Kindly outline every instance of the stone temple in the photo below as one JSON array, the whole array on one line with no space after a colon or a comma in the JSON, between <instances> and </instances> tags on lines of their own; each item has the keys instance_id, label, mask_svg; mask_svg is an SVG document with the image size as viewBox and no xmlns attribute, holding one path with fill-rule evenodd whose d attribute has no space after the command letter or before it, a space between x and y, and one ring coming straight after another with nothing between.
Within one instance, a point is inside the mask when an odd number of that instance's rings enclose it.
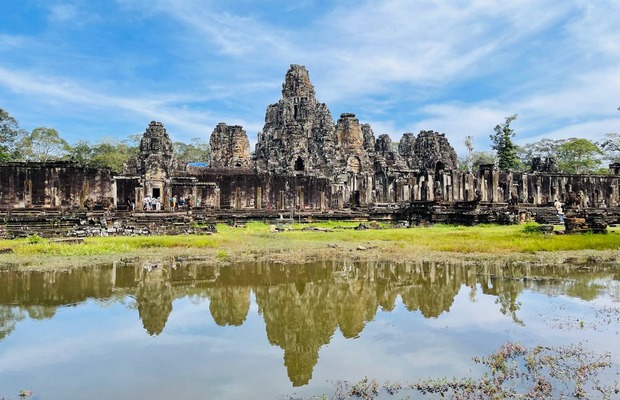
<instances>
[{"instance_id":1,"label":"stone temple","mask_svg":"<svg viewBox=\"0 0 620 400\"><path fill-rule=\"evenodd\" d=\"M386 134L375 135L370 125L362 123L356 114L342 113L335 122L327 105L318 100L305 66L291 65L285 76L281 99L267 107L263 130L258 133L256 147L252 155L247 134L243 127L219 122L210 135L211 157L207 166L180 165L175 158L171 139L162 123L152 121L144 132L137 157L126 164L123 172L114 176L109 170L97 170L66 162L0 164L0 210L14 211L32 209L127 211L131 203L136 203L138 212L145 197L160 198L163 212L169 211L172 197L189 200L189 209L195 214L218 216L233 212L255 217L264 217L290 211L329 218L339 213L360 213L366 216L397 216L405 213L410 221L470 223L493 221L510 222L524 210L543 215L556 198L568 205L578 205L582 208L605 208L607 214L617 217L620 200L618 189L620 165L612 164L608 175L564 174L551 167L548 160L533 162L536 167L529 173L499 171L494 165L483 165L479 171L467 172L458 170L457 155L444 134L428 130L415 134L407 132L396 143Z\"/></svg>"}]
</instances>

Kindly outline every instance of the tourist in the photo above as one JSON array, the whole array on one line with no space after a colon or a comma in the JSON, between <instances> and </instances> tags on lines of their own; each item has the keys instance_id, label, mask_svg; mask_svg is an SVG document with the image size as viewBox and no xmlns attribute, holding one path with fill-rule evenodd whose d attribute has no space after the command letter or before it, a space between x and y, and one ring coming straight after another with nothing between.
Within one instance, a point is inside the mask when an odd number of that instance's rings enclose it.
<instances>
[{"instance_id":1,"label":"tourist","mask_svg":"<svg viewBox=\"0 0 620 400\"><path fill-rule=\"evenodd\" d=\"M562 203L556 198L554 201L554 206L556 210L560 223L564 223L564 215L562 207Z\"/></svg>"}]
</instances>

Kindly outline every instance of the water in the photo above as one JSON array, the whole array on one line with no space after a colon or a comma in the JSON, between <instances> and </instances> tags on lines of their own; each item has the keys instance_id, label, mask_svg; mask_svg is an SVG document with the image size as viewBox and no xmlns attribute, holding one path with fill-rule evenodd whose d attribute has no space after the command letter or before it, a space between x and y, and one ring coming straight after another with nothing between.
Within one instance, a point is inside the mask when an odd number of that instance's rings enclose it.
<instances>
[{"instance_id":1,"label":"water","mask_svg":"<svg viewBox=\"0 0 620 400\"><path fill-rule=\"evenodd\" d=\"M442 263L385 264L357 264L338 262L290 266L258 264L223 267L204 266L199 261L143 260L57 271L0 270L0 397L15 398L21 389L32 390L34 399L205 399L278 399L333 393L335 380L356 381L366 376L382 381L409 381L426 377L477 376L483 369L470 358L489 354L508 340L528 345L557 345L581 343L594 352L611 352L616 372L620 361L620 264L579 268L567 265L542 267L538 266L465 265Z\"/></svg>"}]
</instances>

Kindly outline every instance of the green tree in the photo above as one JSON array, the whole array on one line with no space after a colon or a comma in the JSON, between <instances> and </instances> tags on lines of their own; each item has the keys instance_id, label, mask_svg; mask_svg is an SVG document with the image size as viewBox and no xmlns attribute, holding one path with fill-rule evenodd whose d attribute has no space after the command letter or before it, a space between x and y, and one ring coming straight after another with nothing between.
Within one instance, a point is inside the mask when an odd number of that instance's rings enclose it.
<instances>
[{"instance_id":1,"label":"green tree","mask_svg":"<svg viewBox=\"0 0 620 400\"><path fill-rule=\"evenodd\" d=\"M128 140L123 140L119 141L111 138L104 138L95 144L93 147L91 166L100 168L102 167L109 168L113 171L119 173L123 171L124 164L128 162L133 157L137 156L138 152L138 148L132 138Z\"/></svg>"},{"instance_id":2,"label":"green tree","mask_svg":"<svg viewBox=\"0 0 620 400\"><path fill-rule=\"evenodd\" d=\"M14 118L10 116L8 112L1 108L0 109L0 161L6 161L15 158L15 144L18 137L25 132L21 129L20 130L18 123Z\"/></svg>"},{"instance_id":3,"label":"green tree","mask_svg":"<svg viewBox=\"0 0 620 400\"><path fill-rule=\"evenodd\" d=\"M587 139L579 138L572 138L563 142L557 149L557 158L558 164L561 170L568 173L591 173L596 171L602 162L600 156L604 154L602 150L594 143Z\"/></svg>"},{"instance_id":4,"label":"green tree","mask_svg":"<svg viewBox=\"0 0 620 400\"><path fill-rule=\"evenodd\" d=\"M494 128L495 134L489 135L492 142L492 149L496 150L499 169L505 171L518 169L519 165L519 160L517 156L517 146L513 143L512 139L516 134L513 129L511 129L510 124L518 117L515 114L505 118L505 122L503 124L499 124Z\"/></svg>"},{"instance_id":5,"label":"green tree","mask_svg":"<svg viewBox=\"0 0 620 400\"><path fill-rule=\"evenodd\" d=\"M116 172L122 172L125 163L130 159L137 156L138 152L139 138L142 135L131 135L129 139L119 140L107 137L103 138L92 146L88 141L82 140L69 147L68 153L66 159L75 161L85 166L97 168L109 168Z\"/></svg>"},{"instance_id":6,"label":"green tree","mask_svg":"<svg viewBox=\"0 0 620 400\"><path fill-rule=\"evenodd\" d=\"M471 172L473 169L473 136L470 135L466 137L464 142L468 151L467 158L467 172Z\"/></svg>"},{"instance_id":7,"label":"green tree","mask_svg":"<svg viewBox=\"0 0 620 400\"><path fill-rule=\"evenodd\" d=\"M30 134L26 134L18 143L20 154L25 161L44 162L65 158L69 151L70 147L66 141L61 137L55 129L44 127L34 128Z\"/></svg>"},{"instance_id":8,"label":"green tree","mask_svg":"<svg viewBox=\"0 0 620 400\"><path fill-rule=\"evenodd\" d=\"M471 171L475 172L479 170L480 166L486 164L496 164L497 160L495 154L492 152L476 151L471 152ZM466 172L469 168L469 155L464 157L459 160L459 169Z\"/></svg>"},{"instance_id":9,"label":"green tree","mask_svg":"<svg viewBox=\"0 0 620 400\"><path fill-rule=\"evenodd\" d=\"M68 153L66 157L69 160L77 162L81 165L86 166L92 166L93 149L89 142L85 140L81 140L71 146L69 146Z\"/></svg>"},{"instance_id":10,"label":"green tree","mask_svg":"<svg viewBox=\"0 0 620 400\"><path fill-rule=\"evenodd\" d=\"M532 158L538 157L543 160L550 157L557 157L557 149L565 140L555 140L546 138L536 142L527 144L523 146L519 146L517 150L517 155L524 169L530 169L532 164Z\"/></svg>"},{"instance_id":11,"label":"green tree","mask_svg":"<svg viewBox=\"0 0 620 400\"><path fill-rule=\"evenodd\" d=\"M603 140L597 143L597 144L604 154L605 159L612 163L616 163L620 162L620 134L616 133L608 133Z\"/></svg>"},{"instance_id":12,"label":"green tree","mask_svg":"<svg viewBox=\"0 0 620 400\"><path fill-rule=\"evenodd\" d=\"M175 156L178 161L183 164L190 162L208 162L210 159L210 147L208 143L199 138L192 138L190 145L182 142L174 142L173 144Z\"/></svg>"}]
</instances>

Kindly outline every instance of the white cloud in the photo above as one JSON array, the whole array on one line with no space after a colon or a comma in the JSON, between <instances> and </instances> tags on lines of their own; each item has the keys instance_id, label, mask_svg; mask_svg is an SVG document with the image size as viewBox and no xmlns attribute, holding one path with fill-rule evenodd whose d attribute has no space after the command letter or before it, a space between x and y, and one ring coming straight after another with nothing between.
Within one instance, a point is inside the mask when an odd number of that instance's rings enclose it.
<instances>
[{"instance_id":1,"label":"white cloud","mask_svg":"<svg viewBox=\"0 0 620 400\"><path fill-rule=\"evenodd\" d=\"M34 99L39 99L49 105L56 104L66 112L68 103L72 105L70 109L94 109L104 114L113 110L121 110L127 112L137 118L163 121L169 131L171 127L181 130L181 136L195 137L199 133L209 132L214 124L207 121L216 119L209 116L205 110L193 110L179 104L194 98L177 94L161 95L147 95L143 97L132 97L108 94L85 87L79 83L68 79L47 76L42 78L32 73L12 71L0 66L0 85L6 86L11 90L22 94L27 93Z\"/></svg>"},{"instance_id":2,"label":"white cloud","mask_svg":"<svg viewBox=\"0 0 620 400\"><path fill-rule=\"evenodd\" d=\"M500 3L484 1L472 2L460 7L448 2L391 0L384 2L366 2L359 6L347 8L336 8L322 23L325 37L320 41L320 46L327 48L315 56L334 60L327 63L332 70L332 76L327 85L330 89L328 100L365 92L374 92L394 89L389 83L400 82L414 83L424 86L444 86L451 81L484 74L503 67L504 62L516 58L520 49L514 45L526 40L566 14L566 7L553 6L552 2L504 2Z\"/></svg>"},{"instance_id":3,"label":"white cloud","mask_svg":"<svg viewBox=\"0 0 620 400\"><path fill-rule=\"evenodd\" d=\"M60 23L75 20L78 16L78 10L76 4L57 4L50 6L49 21L54 22Z\"/></svg>"},{"instance_id":4,"label":"white cloud","mask_svg":"<svg viewBox=\"0 0 620 400\"><path fill-rule=\"evenodd\" d=\"M24 46L29 42L26 36L20 35L0 34L0 52L4 52L22 48Z\"/></svg>"},{"instance_id":5,"label":"white cloud","mask_svg":"<svg viewBox=\"0 0 620 400\"><path fill-rule=\"evenodd\" d=\"M620 2L613 0L589 1L517 0L501 2L482 0L463 2L391 0L329 3L321 13L309 3L270 2L262 5L192 0L117 0L118 25L131 34L143 34L145 27L161 27L162 37L161 48L146 53L120 44L109 53L83 53L78 42L55 42L47 31L40 36L0 35L0 52L7 55L0 63L0 85L10 89L22 104L34 103L57 104L57 109L90 110L94 118L102 118L94 112L123 114L126 119L160 120L182 140L209 134L219 121L244 126L252 142L262 126L265 106L278 100L280 84L290 63L307 65L319 100L327 103L335 120L341 112L355 112L362 123L370 122L376 135L387 132L395 141L406 131L432 130L444 132L458 152L464 152L463 138L473 134L477 151L489 148L488 134L508 115L518 113L516 142L525 143L542 137L599 136L618 129L620 81L620 25L613 16L620 15ZM87 3L65 3L46 7L51 31L104 16L103 11ZM159 64L171 65L175 76L157 77L147 74ZM292 13L308 13L291 25L286 18ZM18 61L11 61L14 50L24 48ZM145 87L157 88L147 93Z\"/></svg>"}]
</instances>

